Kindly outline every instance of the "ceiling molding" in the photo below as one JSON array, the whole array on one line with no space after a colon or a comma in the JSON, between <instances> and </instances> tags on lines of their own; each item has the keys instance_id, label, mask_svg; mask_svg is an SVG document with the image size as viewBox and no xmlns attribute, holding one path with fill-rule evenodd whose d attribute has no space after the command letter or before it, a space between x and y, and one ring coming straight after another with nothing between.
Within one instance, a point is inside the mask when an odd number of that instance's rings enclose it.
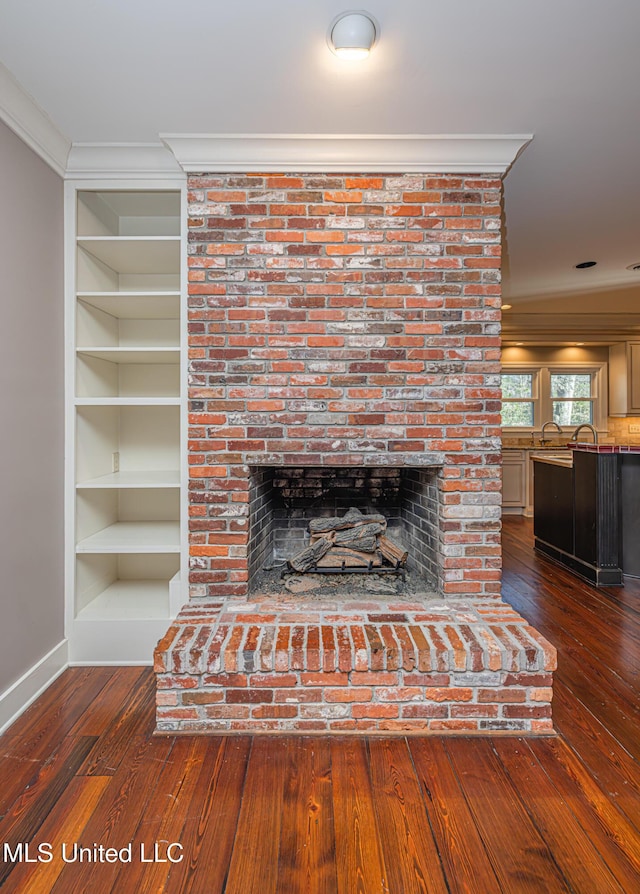
<instances>
[{"instance_id":1,"label":"ceiling molding","mask_svg":"<svg viewBox=\"0 0 640 894\"><path fill-rule=\"evenodd\" d=\"M65 175L67 179L92 179L97 178L134 179L155 176L165 179L170 178L184 180L184 173L171 152L162 143L74 143L69 154Z\"/></svg>"},{"instance_id":2,"label":"ceiling molding","mask_svg":"<svg viewBox=\"0 0 640 894\"><path fill-rule=\"evenodd\" d=\"M640 312L636 313L606 311L599 313L582 312L578 313L522 313L514 312L504 313L502 319L502 331L507 332L517 329L531 331L535 330L548 329L570 331L579 331L588 330L597 331L602 328L613 329L636 327L640 324Z\"/></svg>"},{"instance_id":3,"label":"ceiling molding","mask_svg":"<svg viewBox=\"0 0 640 894\"><path fill-rule=\"evenodd\" d=\"M599 313L504 313L501 334L503 343L522 342L526 344L574 343L578 341L593 344L606 344L638 338L640 334L640 313L618 313L612 311Z\"/></svg>"},{"instance_id":4,"label":"ceiling molding","mask_svg":"<svg viewBox=\"0 0 640 894\"><path fill-rule=\"evenodd\" d=\"M68 154L71 146L70 140L62 134L47 115L13 77L6 67L0 63L0 119L29 147L60 176L64 176Z\"/></svg>"},{"instance_id":5,"label":"ceiling molding","mask_svg":"<svg viewBox=\"0 0 640 894\"><path fill-rule=\"evenodd\" d=\"M640 286L637 270L633 272L623 269L611 274L608 281L601 281L588 285L577 287L573 284L560 289L557 287L529 292L512 292L505 281L503 293L505 300L521 303L529 304L533 302L540 302L551 303L566 299L577 298L592 295L601 295L605 296L633 289L638 290Z\"/></svg>"},{"instance_id":6,"label":"ceiling molding","mask_svg":"<svg viewBox=\"0 0 640 894\"><path fill-rule=\"evenodd\" d=\"M529 135L336 135L314 134L160 134L161 139L170 149L185 172L322 172L333 171L367 173L371 172L471 173L504 174L533 137Z\"/></svg>"}]
</instances>

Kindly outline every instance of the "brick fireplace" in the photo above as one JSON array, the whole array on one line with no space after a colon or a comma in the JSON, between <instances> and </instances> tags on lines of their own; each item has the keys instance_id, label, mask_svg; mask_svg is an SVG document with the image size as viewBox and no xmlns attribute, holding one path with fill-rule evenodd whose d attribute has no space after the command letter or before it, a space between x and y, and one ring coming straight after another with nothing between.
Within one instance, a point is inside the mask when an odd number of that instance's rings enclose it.
<instances>
[{"instance_id":1,"label":"brick fireplace","mask_svg":"<svg viewBox=\"0 0 640 894\"><path fill-rule=\"evenodd\" d=\"M501 180L496 175L193 174L189 180L189 444L190 600L156 649L158 731L341 732L551 732L551 678L556 652L515 612L500 600L500 338ZM351 506L383 514L410 556L409 572L415 583L410 593L363 594L345 574L332 594L293 593L276 582L266 591L260 572L283 561L306 541L309 514L340 514Z\"/></svg>"}]
</instances>

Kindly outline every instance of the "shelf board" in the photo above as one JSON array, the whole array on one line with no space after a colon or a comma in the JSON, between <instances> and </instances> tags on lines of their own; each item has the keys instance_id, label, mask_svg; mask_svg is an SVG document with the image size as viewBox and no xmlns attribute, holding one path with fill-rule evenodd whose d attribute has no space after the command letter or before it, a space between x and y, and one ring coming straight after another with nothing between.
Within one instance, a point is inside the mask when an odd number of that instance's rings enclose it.
<instances>
[{"instance_id":1,"label":"shelf board","mask_svg":"<svg viewBox=\"0 0 640 894\"><path fill-rule=\"evenodd\" d=\"M142 191L106 188L95 190L79 190L78 195L80 210L86 209L89 215L89 219L78 224L81 233L83 227L91 226L91 217L97 218L105 224L110 221L112 226L121 224L128 221L134 221L147 226L157 218L173 221L176 228L180 225L180 192L173 187L168 190L151 189ZM79 215L84 219L87 215Z\"/></svg>"},{"instance_id":2,"label":"shelf board","mask_svg":"<svg viewBox=\"0 0 640 894\"><path fill-rule=\"evenodd\" d=\"M117 522L78 542L76 546L76 552L84 554L91 553L121 554L180 553L180 522L155 521L157 522Z\"/></svg>"},{"instance_id":3,"label":"shelf board","mask_svg":"<svg viewBox=\"0 0 640 894\"><path fill-rule=\"evenodd\" d=\"M77 620L109 620L160 619L169 617L169 581L159 580L117 580L79 612L77 616Z\"/></svg>"},{"instance_id":4,"label":"shelf board","mask_svg":"<svg viewBox=\"0 0 640 894\"><path fill-rule=\"evenodd\" d=\"M75 399L75 405L79 407L88 406L179 406L181 402L180 397L84 397Z\"/></svg>"},{"instance_id":5,"label":"shelf board","mask_svg":"<svg viewBox=\"0 0 640 894\"><path fill-rule=\"evenodd\" d=\"M131 364L178 364L180 360L180 346L153 347L149 346L127 347L117 346L119 347L77 347L77 354L114 363Z\"/></svg>"},{"instance_id":6,"label":"shelf board","mask_svg":"<svg viewBox=\"0 0 640 894\"><path fill-rule=\"evenodd\" d=\"M77 242L80 247L111 269L122 274L150 273L159 274L177 273L180 269L180 258L181 238L174 236L84 236L78 238Z\"/></svg>"},{"instance_id":7,"label":"shelf board","mask_svg":"<svg viewBox=\"0 0 640 894\"><path fill-rule=\"evenodd\" d=\"M148 471L143 470L139 471L123 471L112 473L76 483L77 489L121 489L134 488L138 489L149 488L180 488L180 472L176 470L170 470Z\"/></svg>"},{"instance_id":8,"label":"shelf board","mask_svg":"<svg viewBox=\"0 0 640 894\"><path fill-rule=\"evenodd\" d=\"M98 292L78 291L77 296L79 301L120 319L180 319L180 291L150 291L146 292L126 291Z\"/></svg>"}]
</instances>

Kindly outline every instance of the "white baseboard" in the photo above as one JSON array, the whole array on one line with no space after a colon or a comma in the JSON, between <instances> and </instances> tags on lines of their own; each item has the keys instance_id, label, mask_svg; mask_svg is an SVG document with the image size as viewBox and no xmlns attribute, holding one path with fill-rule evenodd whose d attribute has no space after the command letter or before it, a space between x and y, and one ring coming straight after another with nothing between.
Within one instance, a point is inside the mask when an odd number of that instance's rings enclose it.
<instances>
[{"instance_id":1,"label":"white baseboard","mask_svg":"<svg viewBox=\"0 0 640 894\"><path fill-rule=\"evenodd\" d=\"M26 709L68 666L68 644L66 638L55 647L3 693L0 697L0 733L4 732Z\"/></svg>"},{"instance_id":2,"label":"white baseboard","mask_svg":"<svg viewBox=\"0 0 640 894\"><path fill-rule=\"evenodd\" d=\"M77 660L68 662L70 667L130 667L128 666L137 667L137 666L144 667L153 666L153 658L142 660L108 660L104 659L92 661L88 660Z\"/></svg>"}]
</instances>

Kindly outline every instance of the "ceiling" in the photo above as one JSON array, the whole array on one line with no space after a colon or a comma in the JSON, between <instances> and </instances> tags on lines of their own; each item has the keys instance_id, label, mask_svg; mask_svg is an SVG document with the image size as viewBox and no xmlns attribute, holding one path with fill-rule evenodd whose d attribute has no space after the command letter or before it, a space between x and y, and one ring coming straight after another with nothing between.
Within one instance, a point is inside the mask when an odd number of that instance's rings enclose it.
<instances>
[{"instance_id":1,"label":"ceiling","mask_svg":"<svg viewBox=\"0 0 640 894\"><path fill-rule=\"evenodd\" d=\"M159 133L472 134L535 134L505 179L505 300L513 304L514 319L557 314L571 330L571 315L583 310L583 293L592 295L590 328L604 339L599 313L620 314L619 325L640 323L640 273L625 268L640 259L640 2L636 0L411 0L362 0L381 25L380 40L367 61L347 64L327 49L326 34L332 18L353 6L334 0L31 0L0 0L0 60L71 142L159 142ZM576 263L596 259L597 267L576 271ZM515 331L505 314L506 331Z\"/></svg>"}]
</instances>

